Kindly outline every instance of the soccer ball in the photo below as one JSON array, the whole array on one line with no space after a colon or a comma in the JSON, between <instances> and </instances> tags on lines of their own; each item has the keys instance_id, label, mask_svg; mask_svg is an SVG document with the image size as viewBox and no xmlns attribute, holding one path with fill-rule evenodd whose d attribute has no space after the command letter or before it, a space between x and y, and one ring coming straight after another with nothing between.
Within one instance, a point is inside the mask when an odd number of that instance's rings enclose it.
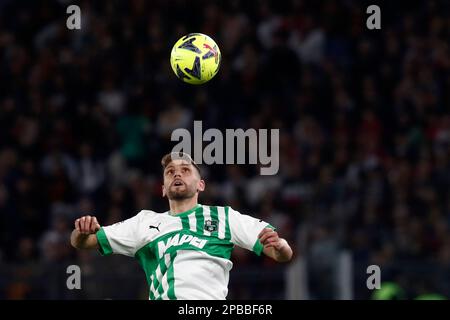
<instances>
[{"instance_id":1,"label":"soccer ball","mask_svg":"<svg viewBox=\"0 0 450 320\"><path fill-rule=\"evenodd\" d=\"M198 33L191 33L179 39L172 48L170 60L171 66L177 77L183 81L192 84L202 84L212 79L217 73L220 67L221 58L221 54L218 46L212 38L204 34Z\"/></svg>"}]
</instances>

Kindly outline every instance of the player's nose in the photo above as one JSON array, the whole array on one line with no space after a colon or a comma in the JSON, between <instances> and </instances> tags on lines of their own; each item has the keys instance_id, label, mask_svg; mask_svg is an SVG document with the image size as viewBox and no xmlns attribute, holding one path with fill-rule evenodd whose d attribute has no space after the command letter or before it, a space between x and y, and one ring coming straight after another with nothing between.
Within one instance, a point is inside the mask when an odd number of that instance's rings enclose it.
<instances>
[{"instance_id":1,"label":"player's nose","mask_svg":"<svg viewBox=\"0 0 450 320\"><path fill-rule=\"evenodd\" d=\"M180 170L176 170L173 177L176 178L181 178L181 171Z\"/></svg>"}]
</instances>

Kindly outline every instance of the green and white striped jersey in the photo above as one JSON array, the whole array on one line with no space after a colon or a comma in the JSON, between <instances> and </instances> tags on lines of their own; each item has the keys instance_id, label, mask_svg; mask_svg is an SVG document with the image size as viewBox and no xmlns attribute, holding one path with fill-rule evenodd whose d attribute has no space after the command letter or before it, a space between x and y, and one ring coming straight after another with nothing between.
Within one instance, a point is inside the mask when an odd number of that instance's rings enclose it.
<instances>
[{"instance_id":1,"label":"green and white striped jersey","mask_svg":"<svg viewBox=\"0 0 450 320\"><path fill-rule=\"evenodd\" d=\"M234 264L229 260L234 245L253 251L259 256L263 248L257 237L263 228L272 226L263 221L241 213L229 207L209 206L197 204L194 208L180 214L158 213L148 210L142 210L134 217L112 225L103 227L96 233L101 255L120 254L136 258L144 270L149 287L149 299L175 299L192 300L225 299L228 292L229 272Z\"/></svg>"}]
</instances>

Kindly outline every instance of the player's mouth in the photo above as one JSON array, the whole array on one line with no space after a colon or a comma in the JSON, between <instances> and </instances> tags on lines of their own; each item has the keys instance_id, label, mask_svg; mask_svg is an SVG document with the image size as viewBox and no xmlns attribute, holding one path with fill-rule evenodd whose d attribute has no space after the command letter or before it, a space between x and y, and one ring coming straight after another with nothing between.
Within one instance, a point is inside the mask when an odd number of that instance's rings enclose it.
<instances>
[{"instance_id":1,"label":"player's mouth","mask_svg":"<svg viewBox=\"0 0 450 320\"><path fill-rule=\"evenodd\" d=\"M176 181L175 179L172 183L172 186L178 187L179 186L183 186L185 185L183 181L178 179Z\"/></svg>"}]
</instances>

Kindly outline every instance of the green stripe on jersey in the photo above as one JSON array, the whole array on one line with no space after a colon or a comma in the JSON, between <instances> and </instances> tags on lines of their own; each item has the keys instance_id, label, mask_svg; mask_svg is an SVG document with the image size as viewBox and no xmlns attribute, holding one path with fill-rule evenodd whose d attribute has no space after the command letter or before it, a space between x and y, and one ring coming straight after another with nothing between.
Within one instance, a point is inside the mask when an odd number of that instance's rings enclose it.
<instances>
[{"instance_id":1,"label":"green stripe on jersey","mask_svg":"<svg viewBox=\"0 0 450 320\"><path fill-rule=\"evenodd\" d=\"M218 230L219 224L218 209L216 206L212 206L211 208L210 206L210 211L211 219L212 221L216 221L217 225L216 226L216 230L211 232L211 236L218 236Z\"/></svg>"},{"instance_id":2,"label":"green stripe on jersey","mask_svg":"<svg viewBox=\"0 0 450 320\"><path fill-rule=\"evenodd\" d=\"M112 254L113 252L104 230L102 226L96 234L97 240L97 241L99 245L99 251L102 256L106 256Z\"/></svg>"},{"instance_id":3,"label":"green stripe on jersey","mask_svg":"<svg viewBox=\"0 0 450 320\"><path fill-rule=\"evenodd\" d=\"M260 256L262 251L263 251L263 246L261 242L257 239L254 245L252 250L259 256Z\"/></svg>"},{"instance_id":4,"label":"green stripe on jersey","mask_svg":"<svg viewBox=\"0 0 450 320\"><path fill-rule=\"evenodd\" d=\"M196 226L197 224L196 232L199 234L203 234L204 222L203 206L201 206L195 210L195 215L197 223Z\"/></svg>"},{"instance_id":5,"label":"green stripe on jersey","mask_svg":"<svg viewBox=\"0 0 450 320\"><path fill-rule=\"evenodd\" d=\"M229 206L225 207L225 240L230 240L231 242L231 235L229 221Z\"/></svg>"},{"instance_id":6,"label":"green stripe on jersey","mask_svg":"<svg viewBox=\"0 0 450 320\"><path fill-rule=\"evenodd\" d=\"M190 228L189 220L188 216L183 216L181 217L180 217L182 224L182 228L185 229L189 230Z\"/></svg>"}]
</instances>

